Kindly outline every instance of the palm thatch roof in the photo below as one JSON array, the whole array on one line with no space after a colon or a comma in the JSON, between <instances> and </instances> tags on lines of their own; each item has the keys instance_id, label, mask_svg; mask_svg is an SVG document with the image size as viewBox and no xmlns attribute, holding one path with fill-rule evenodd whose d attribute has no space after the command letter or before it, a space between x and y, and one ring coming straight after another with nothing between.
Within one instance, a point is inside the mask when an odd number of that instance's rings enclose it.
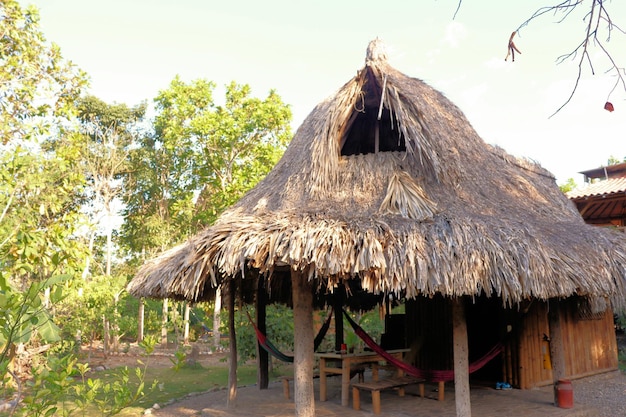
<instances>
[{"instance_id":1,"label":"palm thatch roof","mask_svg":"<svg viewBox=\"0 0 626 417\"><path fill-rule=\"evenodd\" d=\"M333 96L319 104L301 125L281 160L265 178L205 231L143 265L127 289L136 296L183 298L196 301L213 297L215 287L230 277L264 273L270 282L279 270L297 269L326 289L357 278L366 291L398 293L405 297L442 295L453 296L485 294L502 298L509 305L531 298L545 299L578 295L598 299L611 299L615 307L622 307L626 296L626 242L624 235L586 225L573 204L560 192L551 173L531 161L515 158L499 148L488 145L478 135L460 110L445 96L418 79L408 77L390 66L380 40L369 44L365 66Z\"/></svg>"}]
</instances>

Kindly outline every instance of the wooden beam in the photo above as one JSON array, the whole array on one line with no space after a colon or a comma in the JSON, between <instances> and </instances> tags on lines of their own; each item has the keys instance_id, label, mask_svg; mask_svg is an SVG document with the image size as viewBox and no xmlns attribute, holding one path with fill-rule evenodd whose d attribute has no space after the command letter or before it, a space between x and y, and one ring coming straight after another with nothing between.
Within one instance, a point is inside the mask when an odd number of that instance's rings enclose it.
<instances>
[{"instance_id":1,"label":"wooden beam","mask_svg":"<svg viewBox=\"0 0 626 417\"><path fill-rule=\"evenodd\" d=\"M307 278L307 274L292 270L291 275L294 323L294 393L295 413L296 417L315 417L315 412L313 376L314 356L313 304L313 290L312 285Z\"/></svg>"},{"instance_id":2,"label":"wooden beam","mask_svg":"<svg viewBox=\"0 0 626 417\"><path fill-rule=\"evenodd\" d=\"M257 283L257 290L255 303L256 321L258 329L265 334L267 334L266 316L267 294L265 287L265 280L263 276L259 275ZM269 353L257 342L257 363L258 367L257 378L257 386L259 390L267 389L269 384Z\"/></svg>"},{"instance_id":3,"label":"wooden beam","mask_svg":"<svg viewBox=\"0 0 626 417\"><path fill-rule=\"evenodd\" d=\"M228 394L227 403L227 407L232 408L236 406L237 388L237 350L235 324L235 300L236 284L234 278L231 277L228 281L229 285L228 310L229 328L229 348L230 352L229 359Z\"/></svg>"},{"instance_id":4,"label":"wooden beam","mask_svg":"<svg viewBox=\"0 0 626 417\"><path fill-rule=\"evenodd\" d=\"M467 325L465 316L464 299L461 297L452 298L453 347L454 369L455 395L456 417L471 417L470 389L469 384L469 367L468 350Z\"/></svg>"},{"instance_id":5,"label":"wooden beam","mask_svg":"<svg viewBox=\"0 0 626 417\"><path fill-rule=\"evenodd\" d=\"M550 345L550 356L552 368L553 387L555 388L559 380L566 377L565 353L561 327L560 310L560 306L557 299L550 299L548 305L548 317ZM558 405L556 388L554 391L554 404Z\"/></svg>"},{"instance_id":6,"label":"wooden beam","mask_svg":"<svg viewBox=\"0 0 626 417\"><path fill-rule=\"evenodd\" d=\"M340 351L341 346L344 342L343 321L343 315L342 311L343 307L343 298L344 291L343 287L338 287L334 290L333 297L333 309L335 324L335 351Z\"/></svg>"}]
</instances>

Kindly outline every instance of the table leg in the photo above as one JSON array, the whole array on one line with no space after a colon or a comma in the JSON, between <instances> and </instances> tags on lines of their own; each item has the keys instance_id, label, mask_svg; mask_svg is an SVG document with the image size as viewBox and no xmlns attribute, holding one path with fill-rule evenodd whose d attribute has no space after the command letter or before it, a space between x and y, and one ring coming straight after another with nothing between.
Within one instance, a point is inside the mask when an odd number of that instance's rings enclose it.
<instances>
[{"instance_id":1,"label":"table leg","mask_svg":"<svg viewBox=\"0 0 626 417\"><path fill-rule=\"evenodd\" d=\"M320 401L326 401L327 399L327 389L326 368L326 359L324 358L320 358Z\"/></svg>"},{"instance_id":2,"label":"table leg","mask_svg":"<svg viewBox=\"0 0 626 417\"><path fill-rule=\"evenodd\" d=\"M400 368L398 366L397 371L397 376L399 377L403 377L405 375L404 371ZM403 359L403 356L401 352L400 354L398 354L397 358L401 360Z\"/></svg>"},{"instance_id":3,"label":"table leg","mask_svg":"<svg viewBox=\"0 0 626 417\"><path fill-rule=\"evenodd\" d=\"M349 399L350 391L349 393L350 385L350 359L345 357L342 361L342 379L341 398L342 406L349 406Z\"/></svg>"}]
</instances>

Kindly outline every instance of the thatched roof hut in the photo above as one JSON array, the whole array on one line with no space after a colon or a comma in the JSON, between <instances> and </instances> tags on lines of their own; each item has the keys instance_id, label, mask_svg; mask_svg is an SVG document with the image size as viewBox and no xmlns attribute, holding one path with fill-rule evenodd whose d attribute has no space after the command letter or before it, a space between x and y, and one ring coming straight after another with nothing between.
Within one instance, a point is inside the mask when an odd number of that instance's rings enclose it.
<instances>
[{"instance_id":1,"label":"thatched roof hut","mask_svg":"<svg viewBox=\"0 0 626 417\"><path fill-rule=\"evenodd\" d=\"M450 299L451 320L439 327L452 330L457 411L461 416L469 411L468 342L463 296L490 298L528 312L530 300L555 300L575 296L603 315L605 324L612 320L605 300L621 310L626 302L626 236L586 225L575 207L560 191L550 173L531 161L519 159L483 142L460 110L439 92L417 79L408 77L390 66L380 41L370 43L364 68L334 95L317 106L299 128L281 160L267 176L209 228L144 265L127 288L136 296L185 299L195 301L212 299L221 283L245 282L262 275L270 289L277 281L290 283L293 293L295 333L296 415L314 415L313 392L312 292L327 292L358 281L359 287L373 293L395 293L406 299ZM548 334L552 337L553 379L567 375L562 334L586 328L591 339L600 326L575 324L561 332L560 306L556 308L532 307L537 317L550 312ZM511 359L525 346L537 346L536 333L527 326L516 334L520 345L508 347ZM533 378L521 374L519 387L531 386L533 382L547 378L545 368ZM536 358L519 356L516 370L538 362ZM504 323L491 333L508 332L512 325Z\"/></svg>"},{"instance_id":2,"label":"thatched roof hut","mask_svg":"<svg viewBox=\"0 0 626 417\"><path fill-rule=\"evenodd\" d=\"M369 47L365 67L333 96L318 105L299 128L282 159L266 178L203 232L145 264L128 287L137 296L182 298L192 300L211 299L215 285L249 268L271 278L274 271L287 268L305 271L307 277L326 288L356 277L369 292L398 292L408 297L439 294L451 296L488 294L499 297L509 306L531 298L545 299L570 296L609 297L615 306L622 308L626 299L626 247L624 237L586 225L575 207L560 191L550 173L531 161L519 159L483 142L460 110L443 95L418 79L408 77L389 66L385 52L375 40Z\"/></svg>"}]
</instances>

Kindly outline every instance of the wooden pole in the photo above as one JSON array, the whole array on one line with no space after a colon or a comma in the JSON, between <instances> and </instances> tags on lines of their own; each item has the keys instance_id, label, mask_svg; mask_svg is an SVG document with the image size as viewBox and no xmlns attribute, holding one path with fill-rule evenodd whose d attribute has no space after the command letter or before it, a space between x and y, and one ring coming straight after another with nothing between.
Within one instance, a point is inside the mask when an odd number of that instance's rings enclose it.
<instances>
[{"instance_id":1,"label":"wooden pole","mask_svg":"<svg viewBox=\"0 0 626 417\"><path fill-rule=\"evenodd\" d=\"M190 310L191 308L189 302L185 302L184 309L184 324L183 339L183 343L186 347L187 346L189 345L189 341L190 321Z\"/></svg>"},{"instance_id":2,"label":"wooden pole","mask_svg":"<svg viewBox=\"0 0 626 417\"><path fill-rule=\"evenodd\" d=\"M548 303L548 320L550 337L550 355L552 368L552 372L554 392L554 404L558 406L556 386L559 380L566 377L566 370L564 349L564 345L562 336L560 314L560 307L557 299L551 299Z\"/></svg>"},{"instance_id":3,"label":"wooden pole","mask_svg":"<svg viewBox=\"0 0 626 417\"><path fill-rule=\"evenodd\" d=\"M344 342L343 321L343 315L342 311L343 307L343 287L337 287L334 292L333 297L333 309L335 324L335 351L341 351L341 346Z\"/></svg>"},{"instance_id":4,"label":"wooden pole","mask_svg":"<svg viewBox=\"0 0 626 417\"><path fill-rule=\"evenodd\" d=\"M167 326L168 320L168 310L169 312L168 303L168 299L164 297L162 304L162 314L161 337L161 348L167 348L168 338Z\"/></svg>"},{"instance_id":5,"label":"wooden pole","mask_svg":"<svg viewBox=\"0 0 626 417\"><path fill-rule=\"evenodd\" d=\"M237 349L235 325L235 300L236 284L234 278L228 279L229 285L228 303L229 333L229 350L230 348L229 363L228 392L227 407L232 408L236 406L237 388Z\"/></svg>"},{"instance_id":6,"label":"wooden pole","mask_svg":"<svg viewBox=\"0 0 626 417\"><path fill-rule=\"evenodd\" d=\"M457 297L452 300L453 347L454 368L456 417L471 417L470 389L469 384L469 365L468 352L467 325L465 316L464 301L462 297Z\"/></svg>"},{"instance_id":7,"label":"wooden pole","mask_svg":"<svg viewBox=\"0 0 626 417\"><path fill-rule=\"evenodd\" d=\"M220 351L221 347L221 334L220 329L221 325L221 321L220 317L221 313L222 289L222 285L219 285L216 290L214 305L213 320L213 343L214 351Z\"/></svg>"},{"instance_id":8,"label":"wooden pole","mask_svg":"<svg viewBox=\"0 0 626 417\"><path fill-rule=\"evenodd\" d=\"M258 280L256 299L256 318L257 326L262 333L266 334L267 330L266 321L266 312L267 298L265 286L265 281L263 277L259 275ZM257 342L257 363L258 367L257 378L257 385L258 389L267 389L269 384L269 357L268 352Z\"/></svg>"},{"instance_id":9,"label":"wooden pole","mask_svg":"<svg viewBox=\"0 0 626 417\"><path fill-rule=\"evenodd\" d=\"M307 280L306 275L299 271L291 270L291 277L293 300L295 352L294 353L294 391L295 413L296 417L315 417L315 412L313 376L314 354L313 303L313 291L312 284Z\"/></svg>"},{"instance_id":10,"label":"wooden pole","mask_svg":"<svg viewBox=\"0 0 626 417\"><path fill-rule=\"evenodd\" d=\"M138 318L138 328L137 343L141 343L143 341L144 337L144 329L145 307L145 301L143 297L139 299Z\"/></svg>"}]
</instances>

